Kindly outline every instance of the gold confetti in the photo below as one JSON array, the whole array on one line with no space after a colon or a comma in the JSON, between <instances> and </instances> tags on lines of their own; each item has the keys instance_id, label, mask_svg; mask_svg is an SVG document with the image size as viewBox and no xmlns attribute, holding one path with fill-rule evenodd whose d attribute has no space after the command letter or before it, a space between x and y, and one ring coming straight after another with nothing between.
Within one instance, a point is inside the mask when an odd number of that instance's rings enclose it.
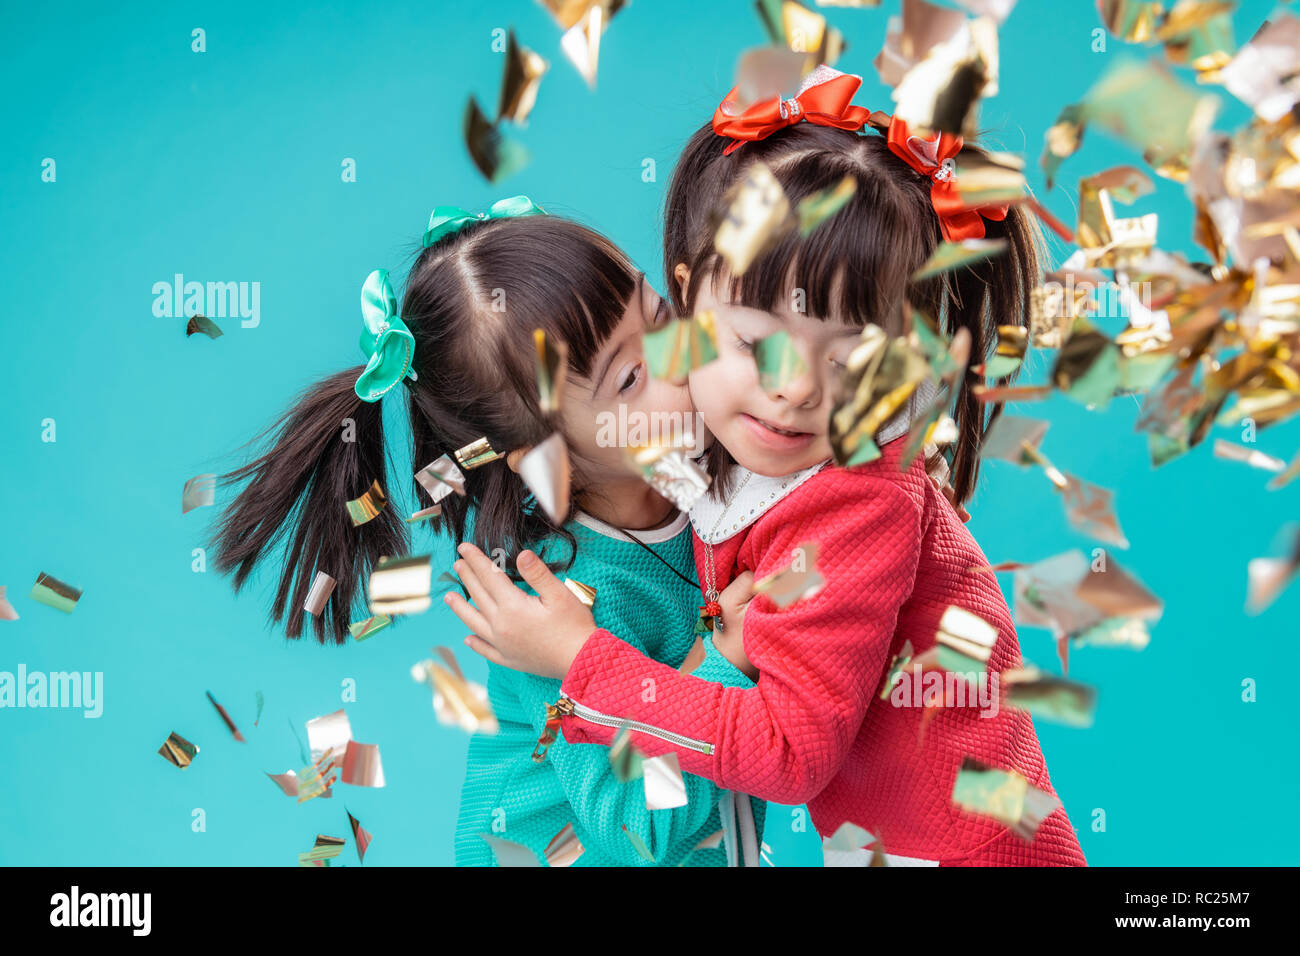
<instances>
[{"instance_id":1,"label":"gold confetti","mask_svg":"<svg viewBox=\"0 0 1300 956\"><path fill-rule=\"evenodd\" d=\"M494 183L502 181L522 169L529 162L530 154L525 147L501 133L497 124L488 121L472 95L468 100L464 117L463 133L465 142L472 161L485 178Z\"/></svg>"},{"instance_id":2,"label":"gold confetti","mask_svg":"<svg viewBox=\"0 0 1300 956\"><path fill-rule=\"evenodd\" d=\"M855 193L857 184L854 175L847 175L835 186L812 194L799 201L796 208L800 236L806 238L822 224L833 216L851 200Z\"/></svg>"},{"instance_id":3,"label":"gold confetti","mask_svg":"<svg viewBox=\"0 0 1300 956\"><path fill-rule=\"evenodd\" d=\"M346 503L347 511L354 527L367 523L379 514L387 504L387 498L377 479L372 482L371 487L361 496Z\"/></svg>"},{"instance_id":4,"label":"gold confetti","mask_svg":"<svg viewBox=\"0 0 1300 956\"><path fill-rule=\"evenodd\" d=\"M214 503L215 474L208 473L195 476L186 482L183 490L182 515L199 507L210 506Z\"/></svg>"},{"instance_id":5,"label":"gold confetti","mask_svg":"<svg viewBox=\"0 0 1300 956\"><path fill-rule=\"evenodd\" d=\"M912 276L912 281L917 281L974 264L1002 254L1006 251L1008 244L1006 239L968 239L957 242L942 242L926 262Z\"/></svg>"},{"instance_id":6,"label":"gold confetti","mask_svg":"<svg viewBox=\"0 0 1300 956\"><path fill-rule=\"evenodd\" d=\"M536 329L533 334L536 351L536 360L535 369L539 395L539 408L542 413L547 414L559 412L566 382L568 368L566 343L552 337L548 338L544 330Z\"/></svg>"},{"instance_id":7,"label":"gold confetti","mask_svg":"<svg viewBox=\"0 0 1300 956\"><path fill-rule=\"evenodd\" d=\"M809 54L814 66L823 63L831 67L839 59L847 45L841 32L828 24L824 16L792 0L760 0L756 5L759 15L772 43Z\"/></svg>"},{"instance_id":8,"label":"gold confetti","mask_svg":"<svg viewBox=\"0 0 1300 956\"><path fill-rule=\"evenodd\" d=\"M569 578L565 578L563 583L579 600L589 608L594 607L597 589L574 579Z\"/></svg>"},{"instance_id":9,"label":"gold confetti","mask_svg":"<svg viewBox=\"0 0 1300 956\"><path fill-rule=\"evenodd\" d=\"M1075 727L1088 727L1093 725L1097 692L1095 687L1046 674L1033 667L1006 669L998 675L1005 692L1002 699L1005 704L1026 711L1035 717Z\"/></svg>"},{"instance_id":10,"label":"gold confetti","mask_svg":"<svg viewBox=\"0 0 1300 956\"><path fill-rule=\"evenodd\" d=\"M671 501L680 511L687 511L708 489L711 479L699 464L690 458L682 449L662 444L630 446L625 449L625 454L632 468L663 497Z\"/></svg>"},{"instance_id":11,"label":"gold confetti","mask_svg":"<svg viewBox=\"0 0 1300 956\"><path fill-rule=\"evenodd\" d=\"M1072 525L1082 533L1120 548L1128 548L1130 544L1120 528L1112 506L1113 492L1066 474L1067 486L1062 489L1067 517Z\"/></svg>"},{"instance_id":12,"label":"gold confetti","mask_svg":"<svg viewBox=\"0 0 1300 956\"><path fill-rule=\"evenodd\" d=\"M648 370L652 377L669 381L678 385L686 383L689 372L715 360L718 356L716 337L716 316L711 310L705 310L687 319L671 321L664 328L642 335L642 342Z\"/></svg>"},{"instance_id":13,"label":"gold confetti","mask_svg":"<svg viewBox=\"0 0 1300 956\"><path fill-rule=\"evenodd\" d=\"M171 732L160 748L158 753L174 765L185 770L199 752L199 748L175 732Z\"/></svg>"},{"instance_id":14,"label":"gold confetti","mask_svg":"<svg viewBox=\"0 0 1300 956\"><path fill-rule=\"evenodd\" d=\"M780 184L767 166L761 162L755 162L748 168L744 180L732 190L726 204L726 213L715 235L715 248L726 262L733 278L742 275L757 257L791 225L790 204Z\"/></svg>"},{"instance_id":15,"label":"gold confetti","mask_svg":"<svg viewBox=\"0 0 1300 956\"><path fill-rule=\"evenodd\" d=\"M1043 820L1051 813L1062 805L1058 798L1034 787L1021 775L989 767L967 756L955 780L952 798L954 804L970 812L990 816L1008 826L1019 838L1032 840Z\"/></svg>"},{"instance_id":16,"label":"gold confetti","mask_svg":"<svg viewBox=\"0 0 1300 956\"><path fill-rule=\"evenodd\" d=\"M569 867L584 853L584 847L578 839L571 823L565 825L548 844L543 855L548 866L555 867Z\"/></svg>"},{"instance_id":17,"label":"gold confetti","mask_svg":"<svg viewBox=\"0 0 1300 956\"><path fill-rule=\"evenodd\" d=\"M433 707L440 723L451 726L458 726L468 732L495 735L499 729L499 725L490 705L486 688L479 684L465 680L458 667L450 671L431 660L425 660L413 666L412 675L415 680L429 684L433 690Z\"/></svg>"},{"instance_id":18,"label":"gold confetti","mask_svg":"<svg viewBox=\"0 0 1300 956\"><path fill-rule=\"evenodd\" d=\"M1281 472L1285 470L1287 464L1280 459L1273 457L1255 449L1250 449L1240 445L1217 438L1212 449L1215 457L1244 463L1258 469L1274 472Z\"/></svg>"},{"instance_id":19,"label":"gold confetti","mask_svg":"<svg viewBox=\"0 0 1300 956\"><path fill-rule=\"evenodd\" d=\"M1220 78L1228 91L1250 106L1259 118L1268 123L1276 123L1288 114L1300 99L1300 71L1296 71L1297 52L1300 48L1300 19L1289 13L1282 13L1263 24L1255 34L1220 71Z\"/></svg>"},{"instance_id":20,"label":"gold confetti","mask_svg":"<svg viewBox=\"0 0 1300 956\"><path fill-rule=\"evenodd\" d=\"M542 510L556 527L561 526L570 512L570 486L571 474L569 457L563 434L556 432L523 454L518 465L519 476L532 493Z\"/></svg>"},{"instance_id":21,"label":"gold confetti","mask_svg":"<svg viewBox=\"0 0 1300 956\"><path fill-rule=\"evenodd\" d=\"M565 31L561 39L562 49L590 87L594 89L597 76L601 38L610 21L625 5L624 0L542 0L544 4Z\"/></svg>"},{"instance_id":22,"label":"gold confetti","mask_svg":"<svg viewBox=\"0 0 1300 956\"><path fill-rule=\"evenodd\" d=\"M1248 588L1247 611L1252 614L1259 614L1268 607L1295 577L1300 567L1300 529L1292 528L1290 532L1292 538L1289 554L1282 558L1258 558L1250 560L1247 566Z\"/></svg>"},{"instance_id":23,"label":"gold confetti","mask_svg":"<svg viewBox=\"0 0 1300 956\"><path fill-rule=\"evenodd\" d=\"M495 461L504 457L492 448L487 438L485 437L476 440L454 452L455 458L465 470L471 470Z\"/></svg>"},{"instance_id":24,"label":"gold confetti","mask_svg":"<svg viewBox=\"0 0 1300 956\"><path fill-rule=\"evenodd\" d=\"M369 597L371 613L375 616L419 613L427 610L431 603L430 592L432 575L430 563L430 554L397 558L382 557L370 577Z\"/></svg>"},{"instance_id":25,"label":"gold confetti","mask_svg":"<svg viewBox=\"0 0 1300 956\"><path fill-rule=\"evenodd\" d=\"M542 77L549 68L548 62L538 54L518 43L513 29L508 29L505 74L503 79L497 117L498 121L506 119L523 126L535 104Z\"/></svg>"}]
</instances>

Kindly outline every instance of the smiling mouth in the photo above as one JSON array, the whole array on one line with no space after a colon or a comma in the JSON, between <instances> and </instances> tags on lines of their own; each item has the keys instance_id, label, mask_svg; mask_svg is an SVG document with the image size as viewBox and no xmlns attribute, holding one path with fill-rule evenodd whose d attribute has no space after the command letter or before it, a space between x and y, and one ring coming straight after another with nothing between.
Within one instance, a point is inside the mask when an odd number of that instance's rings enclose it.
<instances>
[{"instance_id":1,"label":"smiling mouth","mask_svg":"<svg viewBox=\"0 0 1300 956\"><path fill-rule=\"evenodd\" d=\"M771 423L747 414L748 418L761 425L765 428L777 434L795 438L807 436L813 434L809 432L784 428L779 427Z\"/></svg>"}]
</instances>

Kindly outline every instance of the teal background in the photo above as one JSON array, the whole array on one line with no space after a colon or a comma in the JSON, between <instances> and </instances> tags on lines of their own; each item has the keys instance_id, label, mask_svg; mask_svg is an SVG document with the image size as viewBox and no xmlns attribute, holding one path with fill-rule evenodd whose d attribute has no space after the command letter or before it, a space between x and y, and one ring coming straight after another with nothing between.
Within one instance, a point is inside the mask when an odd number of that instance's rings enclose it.
<instances>
[{"instance_id":1,"label":"teal background","mask_svg":"<svg viewBox=\"0 0 1300 956\"><path fill-rule=\"evenodd\" d=\"M0 497L4 504L0 575L22 620L0 623L0 669L103 671L106 703L98 721L67 710L0 710L0 864L294 865L318 833L347 836L346 805L374 835L368 865L448 864L467 737L434 721L429 694L408 672L435 644L450 644L479 680L486 668L460 645L463 628L441 605L364 643L331 649L287 640L264 622L270 576L238 598L217 574L191 572L191 549L202 544L212 510L180 514L181 485L191 476L237 464L236 449L280 413L303 386L358 360L358 289L373 267L403 277L433 205L481 206L519 192L606 232L658 278L661 201L677 151L729 89L737 53L766 39L750 3L635 0L604 36L598 89L591 93L559 50L559 29L540 6L523 1L486 4L126 4L110 13L90 3L9 7L0 36L0 200L5 228ZM1246 561L1271 551L1279 526L1297 515L1300 483L1270 494L1265 473L1211 457L1212 439L1241 437L1227 428L1158 472L1150 466L1132 398L1093 413L1060 399L1016 410L1054 421L1043 449L1063 469L1113 490L1131 549L1113 556L1168 602L1146 651L1087 649L1074 653L1070 676L1101 685L1097 726L1084 731L1037 723L1054 781L1094 865L1300 863L1300 841L1286 811L1299 784L1290 679L1299 664L1300 586L1256 618L1244 614ZM1001 91L981 117L1004 147L1037 159L1045 129L1117 56L1145 54L1107 37L1108 52L1092 53L1095 4L1022 1L1002 29ZM458 129L468 93L494 112L503 58L491 50L493 28L510 26L551 64L528 128L515 134L533 153L532 164L499 186L485 183L468 160ZM1074 533L1042 475L998 463L987 468L970 525L991 560L1034 560L1095 543ZM338 708L345 678L358 688L347 708L357 740L381 744L386 789L340 788L335 798L296 805L262 775L302 766L291 727ZM261 326L220 319L224 338L184 337L182 319L154 318L152 285L179 272L196 281L260 281ZM850 43L839 68L865 76L858 103L890 108L871 63L897 0L878 10L825 10ZM1073 221L1077 177L1141 157L1092 131L1047 195L1035 164L1031 182L1057 216ZM1176 183L1163 180L1133 213L1159 211L1161 246L1192 253L1190 208ZM774 807L765 836L777 865L820 864L819 841ZM85 590L70 617L26 598L41 570ZM1261 431L1257 448L1290 461L1300 445L1300 424ZM155 753L173 729L203 748L184 773ZM1026 658L1056 668L1049 634L1028 627L1020 634ZM1246 1L1236 15L1238 42L1247 40L1270 6ZM235 744L204 696L210 688L250 739ZM391 413L397 476L411 473L404 426ZM1222 90L1224 127L1244 121L1248 111ZM438 573L451 563L449 546L424 540ZM191 53L191 28L207 29L207 53ZM342 158L356 158L358 182L340 182ZM1242 703L1242 679L1258 681L1258 702ZM41 182L43 158L57 160L57 183ZM57 442L41 442L44 418L57 421ZM204 808L207 832L191 831L192 809ZM255 691L266 696L260 726L253 727ZM656 161L657 181L642 181L643 158ZM1105 810L1105 832L1093 831L1095 809ZM339 863L356 864L351 840Z\"/></svg>"}]
</instances>

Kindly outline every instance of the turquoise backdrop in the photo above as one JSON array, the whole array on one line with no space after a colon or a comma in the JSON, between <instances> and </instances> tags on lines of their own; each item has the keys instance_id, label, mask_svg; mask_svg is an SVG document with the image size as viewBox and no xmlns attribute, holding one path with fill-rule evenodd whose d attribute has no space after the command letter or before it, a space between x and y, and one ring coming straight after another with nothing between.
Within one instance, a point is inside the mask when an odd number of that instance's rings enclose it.
<instances>
[{"instance_id":1,"label":"turquoise backdrop","mask_svg":"<svg viewBox=\"0 0 1300 956\"><path fill-rule=\"evenodd\" d=\"M294 865L318 833L347 836L346 806L375 837L366 865L448 864L467 737L434 721L429 692L408 671L435 644L450 644L475 678L486 668L460 644L463 628L441 605L364 643L338 648L289 641L265 623L267 577L237 598L222 577L190 569L214 511L179 512L185 479L237 463L236 449L279 414L303 386L358 360L358 293L369 270L388 267L400 283L434 204L476 207L519 192L611 235L659 282L661 201L678 149L728 90L738 52L765 40L751 3L638 0L615 18L602 43L598 89L590 91L559 50L560 30L537 3L197 3L104 5L57 2L9 8L0 37L0 193L5 231L0 470L0 577L22 619L0 623L0 670L103 672L103 716L58 709L0 709L0 864ZM1091 649L1075 652L1070 675L1101 686L1097 725L1086 731L1037 722L1054 781L1092 864L1295 864L1300 841L1286 814L1300 783L1289 680L1300 666L1298 586L1257 617L1243 613L1247 560L1272 553L1279 528L1299 515L1300 483L1267 493L1265 473L1211 457L1211 440L1157 471L1133 427L1138 402L1125 398L1096 413L1059 399L1017 410L1054 421L1043 448L1062 469L1114 490L1131 549L1113 556L1168 602L1146 651ZM1095 4L1023 0L1002 29L1001 91L981 117L1003 147L1037 158L1046 128L1116 57L1148 55L1113 39L1094 53ZM493 30L508 27L552 63L527 129L514 134L533 153L530 165L500 185L487 184L469 162L458 132L467 95L494 111L503 60L493 49ZM1033 560L1096 543L1071 531L1052 488L1035 472L997 463L987 469L970 525L991 560ZM263 776L302 766L292 727L338 708L349 678L357 698L346 705L357 740L380 744L387 788L340 787L335 798L296 805ZM222 339L182 335L183 319L154 316L154 285L181 273L187 280L260 283L260 323L221 318ZM897 0L878 10L826 9L850 45L839 67L865 76L859 103L890 108L871 63ZM1058 217L1073 221L1077 177L1141 157L1093 131L1049 194L1035 165L1030 181ZM1163 179L1134 212L1159 212L1161 246L1192 253L1190 209L1178 184ZM765 836L777 865L820 864L819 842L792 811L773 807ZM27 598L42 570L85 591L71 616ZM1261 431L1256 448L1290 461L1300 446L1300 424ZM202 747L182 772L156 754L171 730ZM1022 629L1026 657L1056 668L1048 632ZM1269 12L1267 4L1245 1L1234 16L1242 43ZM236 744L203 695L210 689L249 738ZM397 475L410 472L404 425L392 415ZM1244 121L1248 111L1221 90L1224 127ZM452 561L447 543L424 540L438 572ZM206 30L206 52L192 52L192 29ZM341 181L344 159L356 160L356 183ZM1257 701L1243 702L1244 680L1256 681ZM255 728L255 692L266 706Z\"/></svg>"}]
</instances>

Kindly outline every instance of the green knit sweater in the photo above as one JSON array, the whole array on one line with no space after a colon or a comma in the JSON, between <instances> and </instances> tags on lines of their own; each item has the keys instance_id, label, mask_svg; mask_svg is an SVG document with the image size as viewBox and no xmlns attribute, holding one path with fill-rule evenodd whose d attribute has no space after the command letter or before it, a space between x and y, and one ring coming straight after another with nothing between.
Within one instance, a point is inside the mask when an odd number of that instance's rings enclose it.
<instances>
[{"instance_id":1,"label":"green knit sweater","mask_svg":"<svg viewBox=\"0 0 1300 956\"><path fill-rule=\"evenodd\" d=\"M707 779L684 774L688 804L674 809L646 810L643 780L620 784L612 772L606 746L567 743L560 735L539 764L530 758L546 720L545 705L558 699L561 681L509 670L489 662L488 692L501 732L471 737L455 839L455 861L458 866L495 866L493 851L480 833L528 846L544 864L546 846L569 823L585 849L573 866L650 866L623 828L637 836L659 866L726 866L725 848L693 850L700 841L722 829L717 803L725 791ZM679 667L693 644L700 594L637 544L590 517L580 516L566 525L577 541L575 562L562 574L597 589L593 612L597 624L661 662ZM665 530L633 532L670 565L694 581L692 533L684 515ZM753 683L719 654L711 654L695 675L729 686L751 687ZM557 537L539 552L552 563L571 554L567 544ZM752 799L756 828L761 840L765 803Z\"/></svg>"}]
</instances>

